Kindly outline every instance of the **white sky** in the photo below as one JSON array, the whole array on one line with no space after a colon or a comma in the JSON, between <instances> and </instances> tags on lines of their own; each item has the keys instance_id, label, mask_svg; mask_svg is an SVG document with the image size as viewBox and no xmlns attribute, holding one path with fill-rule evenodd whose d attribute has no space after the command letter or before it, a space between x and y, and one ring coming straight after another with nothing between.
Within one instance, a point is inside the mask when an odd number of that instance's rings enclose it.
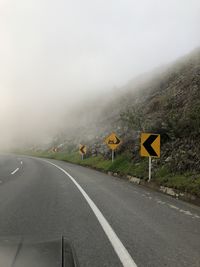
<instances>
[{"instance_id":1,"label":"white sky","mask_svg":"<svg viewBox=\"0 0 200 267\"><path fill-rule=\"evenodd\" d=\"M135 76L161 65L172 61L200 45L200 0L88 0L0 0L0 118L2 141L15 142L20 135L22 140L32 133L39 138L45 135L59 124L63 112L76 107L76 103L84 100L90 96L106 90L115 86L120 87Z\"/></svg>"}]
</instances>

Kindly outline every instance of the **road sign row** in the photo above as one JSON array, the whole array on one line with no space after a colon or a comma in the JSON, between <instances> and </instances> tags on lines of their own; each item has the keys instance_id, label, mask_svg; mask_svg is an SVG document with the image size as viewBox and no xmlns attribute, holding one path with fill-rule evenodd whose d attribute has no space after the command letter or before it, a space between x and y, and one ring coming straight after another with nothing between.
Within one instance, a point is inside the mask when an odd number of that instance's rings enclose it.
<instances>
[{"instance_id":1,"label":"road sign row","mask_svg":"<svg viewBox=\"0 0 200 267\"><path fill-rule=\"evenodd\" d=\"M151 179L151 157L158 158L160 157L160 136L159 134L147 133L142 133L141 136L141 142L140 155L143 157L149 157L149 182ZM122 142L121 141L119 137L113 132L105 139L105 142L107 145L112 151L112 163L114 160L114 152ZM86 145L79 144L79 152L81 155L83 160L83 158L87 151L87 149Z\"/></svg>"},{"instance_id":2,"label":"road sign row","mask_svg":"<svg viewBox=\"0 0 200 267\"><path fill-rule=\"evenodd\" d=\"M141 153L140 151L141 156L146 157L155 157L159 158L160 156L160 136L159 134L143 133L141 135ZM105 140L105 142L111 150L116 150L117 148L121 143L121 140L114 132L108 136Z\"/></svg>"},{"instance_id":3,"label":"road sign row","mask_svg":"<svg viewBox=\"0 0 200 267\"><path fill-rule=\"evenodd\" d=\"M141 144L140 155L143 157L152 157L159 158L160 156L160 135L158 134L146 133L142 133L141 136ZM117 149L118 147L122 142L118 136L113 132L105 139L105 142L109 148L113 151ZM81 155L85 155L87 151L87 149L86 145L79 144L79 152Z\"/></svg>"}]
</instances>

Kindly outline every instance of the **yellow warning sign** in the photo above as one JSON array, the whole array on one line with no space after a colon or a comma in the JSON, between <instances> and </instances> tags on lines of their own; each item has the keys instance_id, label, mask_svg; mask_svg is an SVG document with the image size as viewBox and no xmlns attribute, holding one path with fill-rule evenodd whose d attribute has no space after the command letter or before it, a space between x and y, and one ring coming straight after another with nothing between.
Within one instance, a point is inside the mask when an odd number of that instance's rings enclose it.
<instances>
[{"instance_id":1,"label":"yellow warning sign","mask_svg":"<svg viewBox=\"0 0 200 267\"><path fill-rule=\"evenodd\" d=\"M81 155L85 155L87 151L87 149L86 145L84 145L80 144L79 147L79 152Z\"/></svg>"},{"instance_id":2,"label":"yellow warning sign","mask_svg":"<svg viewBox=\"0 0 200 267\"><path fill-rule=\"evenodd\" d=\"M160 156L160 136L159 134L143 133L141 135L141 156L144 157L155 157L159 158Z\"/></svg>"},{"instance_id":3,"label":"yellow warning sign","mask_svg":"<svg viewBox=\"0 0 200 267\"><path fill-rule=\"evenodd\" d=\"M107 144L109 148L113 150L117 149L117 148L121 143L121 141L114 132L112 133L105 139L105 143Z\"/></svg>"}]
</instances>

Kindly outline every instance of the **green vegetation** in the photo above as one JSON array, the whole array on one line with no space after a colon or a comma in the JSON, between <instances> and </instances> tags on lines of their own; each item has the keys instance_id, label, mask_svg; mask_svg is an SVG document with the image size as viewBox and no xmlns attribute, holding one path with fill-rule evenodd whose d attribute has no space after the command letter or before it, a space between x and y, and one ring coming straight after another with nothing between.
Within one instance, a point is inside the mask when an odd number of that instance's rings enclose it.
<instances>
[{"instance_id":1,"label":"green vegetation","mask_svg":"<svg viewBox=\"0 0 200 267\"><path fill-rule=\"evenodd\" d=\"M200 101L199 101L193 106L192 107L188 117L190 118L188 120L190 125L190 129L192 129L197 134L199 134L200 130Z\"/></svg>"},{"instance_id":2,"label":"green vegetation","mask_svg":"<svg viewBox=\"0 0 200 267\"><path fill-rule=\"evenodd\" d=\"M195 175L189 172L184 174L170 174L170 171L168 167L164 166L161 166L157 171L155 175L155 180L157 183L157 184L173 188L179 190L183 192L187 192L198 196L200 197L200 175Z\"/></svg>"},{"instance_id":3,"label":"green vegetation","mask_svg":"<svg viewBox=\"0 0 200 267\"><path fill-rule=\"evenodd\" d=\"M142 179L147 180L148 178L148 159L143 157L139 163L134 163L131 159L131 153L124 153L115 157L113 164L110 160L104 159L101 155L94 157L86 157L83 161L80 155L76 152L67 153L61 152L53 153L55 152L44 152L34 152L28 153L29 155L48 158L66 161L72 163L79 164L83 166L94 168L101 171L117 173L121 176L131 175ZM200 175L195 175L190 173L182 174L175 174L171 173L169 168L165 165L159 166L153 174L153 180L157 185L161 185L177 189L181 191L190 193L200 197Z\"/></svg>"}]
</instances>

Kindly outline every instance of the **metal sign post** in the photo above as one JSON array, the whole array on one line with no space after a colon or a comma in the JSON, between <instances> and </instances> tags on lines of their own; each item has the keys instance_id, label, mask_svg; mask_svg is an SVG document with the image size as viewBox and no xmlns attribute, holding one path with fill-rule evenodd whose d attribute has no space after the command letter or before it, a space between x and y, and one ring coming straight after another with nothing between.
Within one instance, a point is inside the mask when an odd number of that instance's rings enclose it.
<instances>
[{"instance_id":1,"label":"metal sign post","mask_svg":"<svg viewBox=\"0 0 200 267\"><path fill-rule=\"evenodd\" d=\"M151 161L151 157L149 157L149 177L148 182L150 182L151 178L151 165L152 165Z\"/></svg>"},{"instance_id":2,"label":"metal sign post","mask_svg":"<svg viewBox=\"0 0 200 267\"><path fill-rule=\"evenodd\" d=\"M81 155L83 161L84 158L84 154Z\"/></svg>"},{"instance_id":3,"label":"metal sign post","mask_svg":"<svg viewBox=\"0 0 200 267\"><path fill-rule=\"evenodd\" d=\"M114 150L112 150L112 164L114 161Z\"/></svg>"}]
</instances>

